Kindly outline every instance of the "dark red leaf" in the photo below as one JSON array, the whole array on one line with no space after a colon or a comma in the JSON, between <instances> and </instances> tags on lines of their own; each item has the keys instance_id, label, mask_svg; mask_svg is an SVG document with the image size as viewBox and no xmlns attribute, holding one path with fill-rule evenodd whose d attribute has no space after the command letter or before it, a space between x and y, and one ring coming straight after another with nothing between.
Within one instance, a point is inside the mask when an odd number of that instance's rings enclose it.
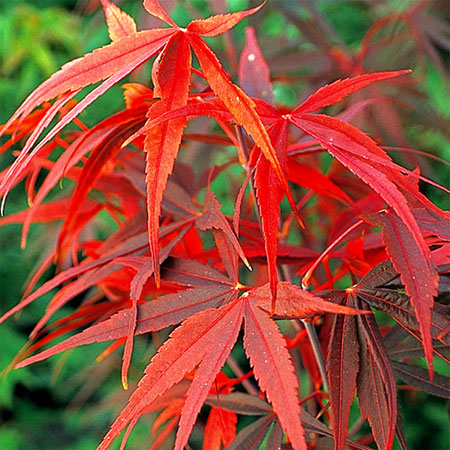
<instances>
[{"instance_id":1,"label":"dark red leaf","mask_svg":"<svg viewBox=\"0 0 450 450\"><path fill-rule=\"evenodd\" d=\"M359 347L356 328L356 318L351 316L341 315L337 315L334 320L329 342L327 362L327 370L330 389L330 396L331 410L333 414L333 426L335 445L335 450L341 450L345 448L347 438L350 408L354 399L356 387L356 382L359 366Z\"/></svg>"},{"instance_id":2,"label":"dark red leaf","mask_svg":"<svg viewBox=\"0 0 450 450\"><path fill-rule=\"evenodd\" d=\"M357 394L362 416L368 419L374 435L375 440L379 448L392 448L397 421L397 398L395 378L391 362L384 346L382 337L374 318L372 315L362 315L357 317L360 325L359 341L360 345L360 368L357 380Z\"/></svg>"},{"instance_id":3,"label":"dark red leaf","mask_svg":"<svg viewBox=\"0 0 450 450\"><path fill-rule=\"evenodd\" d=\"M211 395L207 398L206 403L214 407L221 407L229 411L233 411L239 414L246 415L266 415L271 413L272 409L269 404L257 397L247 394L239 392L233 392L229 394L217 396L218 395Z\"/></svg>"},{"instance_id":4,"label":"dark red leaf","mask_svg":"<svg viewBox=\"0 0 450 450\"><path fill-rule=\"evenodd\" d=\"M251 97L256 97L264 100L273 106L274 100L270 77L270 69L266 62L256 39L255 30L251 27L247 27L245 31L246 41L240 57L239 68L239 82L245 92Z\"/></svg>"},{"instance_id":5,"label":"dark red leaf","mask_svg":"<svg viewBox=\"0 0 450 450\"><path fill-rule=\"evenodd\" d=\"M427 370L419 367L397 361L393 362L395 373L406 383L432 395L450 399L450 378L439 374L435 374L432 381L429 379Z\"/></svg>"},{"instance_id":6,"label":"dark red leaf","mask_svg":"<svg viewBox=\"0 0 450 450\"><path fill-rule=\"evenodd\" d=\"M135 335L143 334L162 329L181 322L201 310L215 306L222 303L224 299L232 297L236 292L229 284L222 284L220 279L208 285L201 283L196 288L162 296L144 304L138 306ZM69 349L96 342L102 342L120 339L126 337L130 322L130 310L126 309L117 313L107 320L91 326L80 333L71 337L51 348L22 362L18 366L22 367L44 359ZM210 272L214 274L214 269L209 267ZM178 270L183 270L181 264Z\"/></svg>"},{"instance_id":7,"label":"dark red leaf","mask_svg":"<svg viewBox=\"0 0 450 450\"><path fill-rule=\"evenodd\" d=\"M259 450L267 435L267 434L271 429L272 424L276 421L276 417L273 415L267 415L257 420L239 432L236 438L226 450Z\"/></svg>"}]
</instances>

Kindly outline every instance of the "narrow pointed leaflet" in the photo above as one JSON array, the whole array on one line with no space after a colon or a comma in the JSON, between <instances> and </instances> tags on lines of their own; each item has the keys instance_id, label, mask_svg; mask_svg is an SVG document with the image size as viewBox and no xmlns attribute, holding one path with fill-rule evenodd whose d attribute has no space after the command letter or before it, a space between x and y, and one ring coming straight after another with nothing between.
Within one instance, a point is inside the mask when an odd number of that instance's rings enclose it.
<instances>
[{"instance_id":1,"label":"narrow pointed leaflet","mask_svg":"<svg viewBox=\"0 0 450 450\"><path fill-rule=\"evenodd\" d=\"M143 3L145 10L150 14L160 19L173 27L178 28L176 24L170 17L167 12L163 9L158 0L144 0Z\"/></svg>"},{"instance_id":2,"label":"narrow pointed leaflet","mask_svg":"<svg viewBox=\"0 0 450 450\"><path fill-rule=\"evenodd\" d=\"M255 304L255 298L250 293L245 300L245 311L244 346L259 385L265 393L279 419L283 429L287 434L292 445L295 450L306 450L307 446L305 441L303 429L300 418L300 408L298 402L298 382L292 362L285 341L276 324L270 317Z\"/></svg>"},{"instance_id":3,"label":"narrow pointed leaflet","mask_svg":"<svg viewBox=\"0 0 450 450\"><path fill-rule=\"evenodd\" d=\"M213 268L193 261L180 261L176 260L170 267L165 269L164 278L189 287L193 288L173 294L164 295L138 306L138 310L135 333L137 335L160 330L169 326L177 324L194 315L198 312L222 303L226 299L230 299L236 294L232 281ZM106 320L93 325L81 332L34 356L30 357L19 363L17 367L22 367L42 360L66 350L96 342L102 342L121 339L126 337L130 321L130 309L124 309Z\"/></svg>"},{"instance_id":4,"label":"narrow pointed leaflet","mask_svg":"<svg viewBox=\"0 0 450 450\"><path fill-rule=\"evenodd\" d=\"M375 82L381 81L407 74L411 72L410 70L403 70L405 71L382 72L365 74L342 80L338 80L330 84L320 88L293 110L293 114L302 114L316 111L325 107L336 104L349 95Z\"/></svg>"},{"instance_id":5,"label":"narrow pointed leaflet","mask_svg":"<svg viewBox=\"0 0 450 450\"><path fill-rule=\"evenodd\" d=\"M131 36L135 35L137 31L136 24L133 18L123 11L117 6L113 3L108 0L101 0L105 15L108 27L108 32L112 42L120 39L124 37Z\"/></svg>"},{"instance_id":6,"label":"narrow pointed leaflet","mask_svg":"<svg viewBox=\"0 0 450 450\"><path fill-rule=\"evenodd\" d=\"M438 278L437 271L430 256L424 255L411 232L397 214L386 209L383 213L365 216L374 226L382 226L383 239L394 268L398 272L407 292L411 299L411 303L414 308L420 327L425 353L431 376L433 371L433 356L431 330L431 310L433 306L433 297L437 294Z\"/></svg>"},{"instance_id":7,"label":"narrow pointed leaflet","mask_svg":"<svg viewBox=\"0 0 450 450\"><path fill-rule=\"evenodd\" d=\"M172 171L173 165L177 156L186 122L185 118L179 118L164 123L146 132L144 148L146 153L146 167L147 201L149 240L151 255L153 260L155 279L158 286L160 282L159 259L159 237L158 232L162 198L168 177ZM160 105L165 111L184 106L187 101L190 82L191 54L187 39L183 32L178 32L172 36L162 53L155 79L161 99L161 104L157 104L149 110L148 121L152 120L155 114L161 111Z\"/></svg>"},{"instance_id":8,"label":"narrow pointed leaflet","mask_svg":"<svg viewBox=\"0 0 450 450\"><path fill-rule=\"evenodd\" d=\"M66 115L62 119L40 143L39 148L46 142L53 137L67 124L107 90L153 56L168 40L173 33L172 29L142 31L133 36L126 37L94 51L87 55L64 65L60 71L55 74L33 91L7 123L5 129L16 119L25 117L36 107L46 101L51 100L59 95L76 92L80 89L103 80L103 83L92 91ZM5 196L16 179L29 163L31 159L25 159L27 153L23 152L8 171L8 175L2 181L0 185L0 196Z\"/></svg>"},{"instance_id":9,"label":"narrow pointed leaflet","mask_svg":"<svg viewBox=\"0 0 450 450\"><path fill-rule=\"evenodd\" d=\"M277 258L280 212L280 203L284 197L284 192L271 166L262 153L257 161L254 182L261 220L268 265L268 271L272 295L272 310L274 310L276 302L278 275L277 270ZM282 121L273 126L269 131L269 135L274 145L275 151L282 168L286 173L287 169L287 121Z\"/></svg>"},{"instance_id":10,"label":"narrow pointed leaflet","mask_svg":"<svg viewBox=\"0 0 450 450\"><path fill-rule=\"evenodd\" d=\"M359 364L359 346L357 337L356 318L351 316L337 315L334 320L328 352L327 365L327 371L330 390L330 401L334 419L333 424L335 447L336 450L342 450L345 448L348 431L350 408L354 399L356 387L356 382Z\"/></svg>"},{"instance_id":11,"label":"narrow pointed leaflet","mask_svg":"<svg viewBox=\"0 0 450 450\"><path fill-rule=\"evenodd\" d=\"M212 16L206 19L193 20L187 27L187 31L205 37L212 37L226 32L232 28L244 18L257 12L264 4L264 2L260 5L252 9L229 14Z\"/></svg>"}]
</instances>

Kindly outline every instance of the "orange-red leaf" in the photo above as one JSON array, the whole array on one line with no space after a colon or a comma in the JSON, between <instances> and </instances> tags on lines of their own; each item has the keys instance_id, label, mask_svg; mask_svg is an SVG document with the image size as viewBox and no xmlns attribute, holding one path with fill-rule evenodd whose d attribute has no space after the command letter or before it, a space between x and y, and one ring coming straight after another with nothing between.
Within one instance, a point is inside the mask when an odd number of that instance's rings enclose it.
<instances>
[{"instance_id":1,"label":"orange-red leaf","mask_svg":"<svg viewBox=\"0 0 450 450\"><path fill-rule=\"evenodd\" d=\"M277 257L280 209L280 203L284 197L284 192L270 164L265 157L261 154L257 162L254 181L261 220L268 265L268 271L272 297L272 310L275 306L277 293L277 284L278 280L277 267ZM269 130L269 135L274 145L277 157L284 171L286 171L287 165L287 133L288 129L286 121L281 121Z\"/></svg>"},{"instance_id":2,"label":"orange-red leaf","mask_svg":"<svg viewBox=\"0 0 450 450\"><path fill-rule=\"evenodd\" d=\"M114 137L107 133L104 138L97 147L92 148L90 155L85 164L82 170L74 191L72 195L70 204L67 212L67 216L59 235L57 245L57 262L63 262L64 256L68 250L67 245L74 236L74 227L77 221L78 215L78 210L80 209L88 194L102 174L105 166L120 151L122 142L136 129L136 124L122 128Z\"/></svg>"},{"instance_id":3,"label":"orange-red leaf","mask_svg":"<svg viewBox=\"0 0 450 450\"><path fill-rule=\"evenodd\" d=\"M419 324L426 357L431 375L433 366L433 355L431 331L431 311L434 302L433 297L437 295L438 279L438 273L429 254L424 255L411 232L394 212L389 210L382 213L363 216L375 226L382 226L383 239L394 268L399 274L407 293L410 297Z\"/></svg>"},{"instance_id":4,"label":"orange-red leaf","mask_svg":"<svg viewBox=\"0 0 450 450\"><path fill-rule=\"evenodd\" d=\"M147 131L145 139L146 163L147 201L149 240L151 255L153 259L155 279L158 285L160 280L159 267L159 221L164 190L168 177L172 171L174 162L177 156L186 122L185 118L179 118L164 123ZM191 53L185 34L180 32L172 37L163 51L156 76L158 80L159 94L162 100L149 110L148 118L151 120L162 111L182 107L187 103L190 81Z\"/></svg>"},{"instance_id":5,"label":"orange-red leaf","mask_svg":"<svg viewBox=\"0 0 450 450\"><path fill-rule=\"evenodd\" d=\"M305 114L301 116L291 118L292 123L317 140L329 153L377 192L388 205L392 207L411 232L424 257L428 254L428 248L423 240L422 235L405 197L399 190L395 184L395 178L404 176L399 172L388 168L384 169L379 160L389 163L390 159L387 155L370 137L351 125L329 116L314 114Z\"/></svg>"},{"instance_id":6,"label":"orange-red leaf","mask_svg":"<svg viewBox=\"0 0 450 450\"><path fill-rule=\"evenodd\" d=\"M187 27L188 32L191 32L202 36L211 37L224 33L232 28L244 18L258 11L264 4L264 3L256 7L246 11L241 11L223 15L215 15L205 19L193 20Z\"/></svg>"},{"instance_id":7,"label":"orange-red leaf","mask_svg":"<svg viewBox=\"0 0 450 450\"><path fill-rule=\"evenodd\" d=\"M150 30L138 33L134 36L127 37L96 50L85 56L64 65L60 71L55 74L33 91L6 124L5 129L18 118L28 115L36 106L59 95L73 96L79 89L102 80L106 80L91 92L62 118L33 151L31 155L27 155L29 149L38 137L37 133L33 134L28 145L10 168L7 175L0 185L0 197L7 193L17 178L30 162L31 157L35 154L51 139L90 104L115 84L154 55L167 41L174 32L170 30ZM54 107L48 117L44 117L38 127L41 132L51 114L57 113Z\"/></svg>"},{"instance_id":8,"label":"orange-red leaf","mask_svg":"<svg viewBox=\"0 0 450 450\"><path fill-rule=\"evenodd\" d=\"M294 109L293 114L302 114L316 111L327 106L337 103L347 96L375 82L397 77L412 72L409 70L401 70L403 71L380 72L365 74L341 80L338 80L328 85L323 86L311 95L302 103L298 107Z\"/></svg>"},{"instance_id":9,"label":"orange-red leaf","mask_svg":"<svg viewBox=\"0 0 450 450\"><path fill-rule=\"evenodd\" d=\"M340 305L326 301L297 286L284 281L278 283L277 288L277 302L273 312L276 317L285 318L303 318L319 314L328 313L353 315L365 313L356 309ZM251 297L255 299L256 305L266 311L271 313L271 293L269 289L269 285L267 283L261 287L251 290Z\"/></svg>"},{"instance_id":10,"label":"orange-red leaf","mask_svg":"<svg viewBox=\"0 0 450 450\"><path fill-rule=\"evenodd\" d=\"M123 78L136 67L152 57L168 40L175 30L169 29L156 29L139 32L133 36L127 37L98 49L82 57L68 63L31 93L8 122L6 127L19 116L26 116L36 107L46 101L50 100L63 93L76 90L108 78L120 72ZM124 68L129 69L124 72Z\"/></svg>"},{"instance_id":11,"label":"orange-red leaf","mask_svg":"<svg viewBox=\"0 0 450 450\"><path fill-rule=\"evenodd\" d=\"M251 267L243 251L239 242L230 225L221 211L221 206L212 192L208 188L205 198L204 211L202 215L197 218L196 223L197 227L202 230L211 229L217 229L223 231L229 241L233 246L246 266L251 270Z\"/></svg>"},{"instance_id":12,"label":"orange-red leaf","mask_svg":"<svg viewBox=\"0 0 450 450\"><path fill-rule=\"evenodd\" d=\"M207 422L205 427L203 445L203 450L221 450L221 443L224 447L228 447L236 436L236 429L237 417L236 413L215 407L210 410Z\"/></svg>"},{"instance_id":13,"label":"orange-red leaf","mask_svg":"<svg viewBox=\"0 0 450 450\"><path fill-rule=\"evenodd\" d=\"M104 10L108 28L108 32L112 42L120 39L124 37L131 36L135 35L137 31L135 22L133 18L123 11L116 5L108 0L101 0L102 4Z\"/></svg>"},{"instance_id":14,"label":"orange-red leaf","mask_svg":"<svg viewBox=\"0 0 450 450\"><path fill-rule=\"evenodd\" d=\"M175 23L161 6L159 1L157 0L144 0L143 5L147 12L152 15L162 20L172 26L176 28L178 28L178 27Z\"/></svg>"},{"instance_id":15,"label":"orange-red leaf","mask_svg":"<svg viewBox=\"0 0 450 450\"><path fill-rule=\"evenodd\" d=\"M290 158L288 165L289 165L289 171L288 180L313 191L321 195L324 195L335 199L345 204L352 204L352 199L324 174L318 170L310 166L298 162Z\"/></svg>"}]
</instances>

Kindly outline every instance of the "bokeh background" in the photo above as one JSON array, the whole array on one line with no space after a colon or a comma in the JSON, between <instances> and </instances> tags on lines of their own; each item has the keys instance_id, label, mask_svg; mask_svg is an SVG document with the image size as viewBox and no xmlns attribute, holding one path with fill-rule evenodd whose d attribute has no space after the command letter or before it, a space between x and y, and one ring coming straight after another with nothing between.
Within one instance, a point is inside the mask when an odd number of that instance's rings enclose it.
<instances>
[{"instance_id":1,"label":"bokeh background","mask_svg":"<svg viewBox=\"0 0 450 450\"><path fill-rule=\"evenodd\" d=\"M449 99L450 3L446 1L371 0L359 1L268 0L262 11L233 30L231 34L238 53L243 41L243 28L249 23L256 27L258 36L273 73L275 98L281 104L292 105L314 88L340 77L351 75L357 61L367 70L389 70L412 68L417 82L405 108L396 110L402 127L391 127L378 118L378 129L368 131L380 136L392 146L419 148L445 160L450 160L449 130ZM0 327L0 419L0 450L94 449L128 396L120 388L120 355L113 354L99 365L95 361L103 346L88 346L18 371L7 369L14 356L27 341L27 335L42 314L49 297L45 296ZM4 123L24 98L40 83L66 62L109 42L99 0L45 0L27 1L9 0L0 2L0 123ZM448 406L445 400L419 392L402 390L400 394L406 434L412 449L450 449ZM20 226L9 225L0 228L0 313L4 313L20 300L28 276L43 251L39 244L44 229L33 227L28 249L20 249ZM205 17L225 6L232 11L254 6L259 2L243 0L171 0L162 2L181 26L195 17ZM115 87L80 116L90 126L120 108L122 100L119 87ZM450 168L440 161L419 158L426 175L449 188ZM136 19L140 29L160 24L145 13L139 0L115 1ZM149 425L143 418L129 440L129 449L150 448ZM146 341L136 343L132 379L138 380L149 358ZM7 213L13 213L27 207L23 189L15 189L8 198ZM362 45L367 42L369 30L374 30L371 39L390 44L361 56ZM448 200L437 189L423 188L441 208L448 209ZM227 58L225 42L219 39L211 41L224 62ZM404 13L418 25L415 34L400 19ZM4 170L14 157L9 153L0 155L0 170ZM148 72L140 71L134 78L142 82L148 81ZM415 157L400 161L411 168L418 161ZM235 58L232 54L225 65L233 73ZM373 25L387 17L393 18L377 29ZM397 99L401 107L405 99Z\"/></svg>"}]
</instances>

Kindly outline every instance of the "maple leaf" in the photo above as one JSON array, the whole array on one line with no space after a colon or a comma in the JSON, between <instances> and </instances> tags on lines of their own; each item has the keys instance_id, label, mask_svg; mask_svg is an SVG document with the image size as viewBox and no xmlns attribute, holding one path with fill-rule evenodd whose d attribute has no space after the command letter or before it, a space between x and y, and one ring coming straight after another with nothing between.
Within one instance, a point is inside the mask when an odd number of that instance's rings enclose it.
<instances>
[{"instance_id":1,"label":"maple leaf","mask_svg":"<svg viewBox=\"0 0 450 450\"><path fill-rule=\"evenodd\" d=\"M292 444L295 449L307 449L304 440L304 432L300 419L300 410L297 398L298 381L283 338L275 324L267 314L251 303L251 297L246 301L244 345L247 354L254 369L255 376L261 388L265 392Z\"/></svg>"},{"instance_id":2,"label":"maple leaf","mask_svg":"<svg viewBox=\"0 0 450 450\"><path fill-rule=\"evenodd\" d=\"M375 440L380 448L392 448L397 420L397 405L395 375L386 350L382 345L381 334L372 316L359 316L361 333L359 342L362 347L360 352L361 366L357 381L358 389L357 393L362 415L368 419L374 433Z\"/></svg>"},{"instance_id":3,"label":"maple leaf","mask_svg":"<svg viewBox=\"0 0 450 450\"><path fill-rule=\"evenodd\" d=\"M278 446L280 446L282 441L282 434L280 437L280 425L269 404L260 398L243 393L237 392L233 392L219 397L210 395L206 402L213 407L220 407L228 411L232 411L242 415L251 416L264 416L259 419L239 432L236 438L228 448L233 449L259 449L261 445L265 440L270 438L272 442L278 440ZM332 437L334 433L327 426L315 418L301 406L301 418L303 427L307 432L325 436ZM355 441L348 440L346 443L360 449L367 449L369 448ZM277 444L275 443L270 448L277 448Z\"/></svg>"},{"instance_id":4,"label":"maple leaf","mask_svg":"<svg viewBox=\"0 0 450 450\"><path fill-rule=\"evenodd\" d=\"M35 154L66 125L87 107L91 103L137 67L152 57L163 47L173 33L172 29L141 31L135 35L126 37L101 48L83 57L66 64L56 73L32 92L6 124L5 129L16 120L25 117L36 107L43 103L56 97L61 96L48 111L37 127L38 132L31 136L19 156L14 162L0 185L0 195L3 199L16 179L27 166ZM29 153L30 149L42 131L56 115L60 108L82 88L103 80L105 80L65 115L36 147Z\"/></svg>"},{"instance_id":5,"label":"maple leaf","mask_svg":"<svg viewBox=\"0 0 450 450\"><path fill-rule=\"evenodd\" d=\"M297 381L285 342L275 323L262 308L267 307L270 301L270 290L267 285L260 288L254 288L227 304L215 309L209 309L199 312L185 320L180 327L175 330L147 367L144 376L124 409L114 423L98 449L106 449L127 425L133 426L149 405L182 379L184 375L199 366L186 395L186 402L181 415L175 445L175 449L182 449L186 443L202 404L206 401L210 387L230 353L244 320L244 346L261 389L266 393L280 421L282 428L288 435L295 449L305 449L303 430L300 419L300 410L297 400ZM280 283L281 294L279 296L282 310L274 313L287 317L295 316L300 317L325 311L342 312L346 314L359 314L356 310L342 306L330 304L307 293L299 294L300 289L286 283ZM97 330L87 339L81 335L75 338L78 342L85 343L98 339L98 333L110 328L114 323L111 318L111 325L95 326ZM69 339L64 348L72 346ZM270 383L273 378L277 378L277 383Z\"/></svg>"},{"instance_id":6,"label":"maple leaf","mask_svg":"<svg viewBox=\"0 0 450 450\"><path fill-rule=\"evenodd\" d=\"M164 189L167 182L167 177L171 173L174 161L177 155L186 121L181 118L169 121L154 128L146 133L144 149L146 153L146 167L147 201L149 239L156 283L160 283L159 268L159 247L158 236L160 209ZM157 104L148 111L149 121L155 114L159 115L158 111L175 108L183 106L187 103L190 81L191 54L185 33L178 32L173 36L160 56L156 73L153 78L155 86L155 95L161 96L161 104Z\"/></svg>"},{"instance_id":7,"label":"maple leaf","mask_svg":"<svg viewBox=\"0 0 450 450\"><path fill-rule=\"evenodd\" d=\"M203 398L208 395L209 387L224 362L237 336L242 318L242 302L235 302L217 309L209 309L196 314L185 321L182 325L174 331L147 368L144 376L141 380L138 387L131 397L128 405L121 413L100 445L99 450L108 448L112 440L131 422L133 425L148 405L175 384L179 382L187 372L192 371L206 355L207 360L212 362L217 357L213 371L203 365L207 372L197 371L194 381L201 375L202 379L201 387L196 383L188 396L193 416L189 417L184 416L181 432L177 432L177 439L175 448L183 448L193 425ZM217 351L215 347L210 344L217 339L223 344L223 352ZM205 384L202 377L206 377Z\"/></svg>"},{"instance_id":8,"label":"maple leaf","mask_svg":"<svg viewBox=\"0 0 450 450\"><path fill-rule=\"evenodd\" d=\"M318 141L336 158L377 192L395 212L398 223L397 229L387 235L387 228L385 228L384 238L388 246L390 256L395 258L395 263L402 274L407 290L414 297L413 301L424 338L424 346L431 376L433 371L430 329L430 309L432 305L437 281L436 273L433 269L429 250L424 240L417 222L414 217L406 198L396 186L398 184L405 188L402 170L396 170L396 165L390 162L388 155L373 141L367 136L356 128L337 119L323 115L304 113L292 114L291 122ZM402 238L398 231L401 226L406 227L410 242L414 247L415 259L424 265L427 281L423 288L419 289L411 265L400 265L400 258L395 256L393 242ZM318 94L320 100L317 104L311 101L314 107L328 101ZM336 96L341 99L341 94L338 87ZM328 87L333 92L332 85ZM413 191L408 188L408 194Z\"/></svg>"},{"instance_id":9,"label":"maple leaf","mask_svg":"<svg viewBox=\"0 0 450 450\"><path fill-rule=\"evenodd\" d=\"M293 114L302 114L316 111L323 108L337 103L347 96L373 83L411 73L410 69L405 71L379 72L371 73L360 75L342 80L338 80L328 85L323 86L311 95L293 110Z\"/></svg>"}]
</instances>

